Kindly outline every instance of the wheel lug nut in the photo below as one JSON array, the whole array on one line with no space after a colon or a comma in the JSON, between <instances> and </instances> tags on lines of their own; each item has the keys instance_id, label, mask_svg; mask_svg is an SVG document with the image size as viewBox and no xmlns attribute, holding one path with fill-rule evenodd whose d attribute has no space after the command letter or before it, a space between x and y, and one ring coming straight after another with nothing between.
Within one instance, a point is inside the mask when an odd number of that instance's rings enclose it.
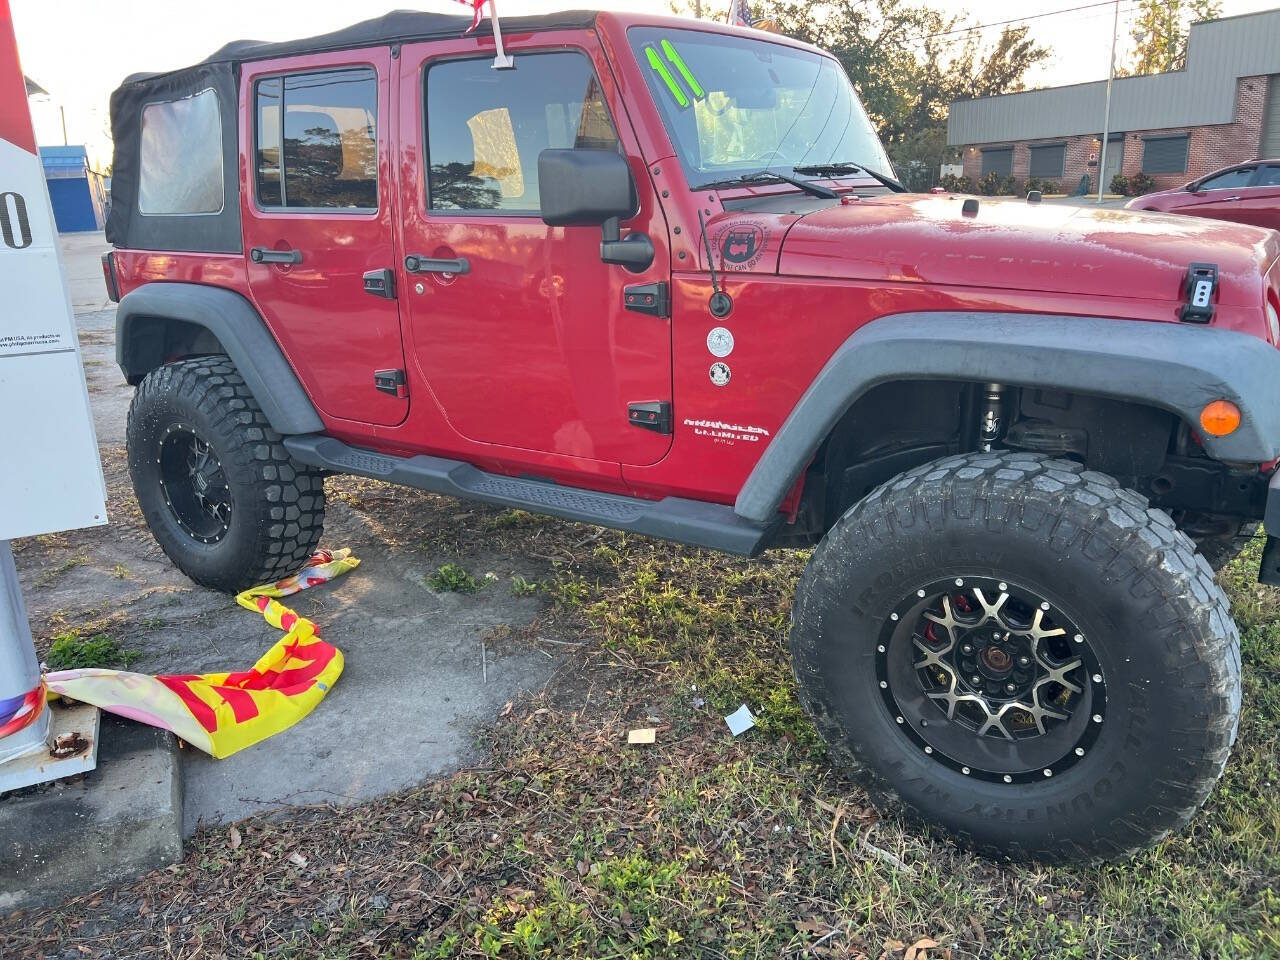
<instances>
[{"instance_id":1,"label":"wheel lug nut","mask_svg":"<svg viewBox=\"0 0 1280 960\"><path fill-rule=\"evenodd\" d=\"M972 653L973 649L972 645L966 643L961 648L963 653L968 654Z\"/></svg>"},{"instance_id":2,"label":"wheel lug nut","mask_svg":"<svg viewBox=\"0 0 1280 960\"><path fill-rule=\"evenodd\" d=\"M1084 747L1075 747L1074 753L1078 756L1084 756L1085 752Z\"/></svg>"},{"instance_id":3,"label":"wheel lug nut","mask_svg":"<svg viewBox=\"0 0 1280 960\"><path fill-rule=\"evenodd\" d=\"M976 685L981 683L981 677L977 675L973 675L971 678L972 683Z\"/></svg>"},{"instance_id":4,"label":"wheel lug nut","mask_svg":"<svg viewBox=\"0 0 1280 960\"><path fill-rule=\"evenodd\" d=\"M1029 665L1031 661L1029 657L1024 655L1019 657L1018 661L1020 665L1025 666Z\"/></svg>"},{"instance_id":5,"label":"wheel lug nut","mask_svg":"<svg viewBox=\"0 0 1280 960\"><path fill-rule=\"evenodd\" d=\"M1012 683L1008 683L1010 684L1006 684L1005 690L1010 693L1014 692L1016 689L1016 685Z\"/></svg>"}]
</instances>

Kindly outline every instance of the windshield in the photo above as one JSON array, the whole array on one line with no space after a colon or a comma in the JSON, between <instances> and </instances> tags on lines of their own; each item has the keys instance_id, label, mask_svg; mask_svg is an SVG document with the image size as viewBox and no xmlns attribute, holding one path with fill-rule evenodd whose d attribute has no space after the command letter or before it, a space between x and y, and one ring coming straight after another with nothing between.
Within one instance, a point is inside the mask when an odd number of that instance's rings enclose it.
<instances>
[{"instance_id":1,"label":"windshield","mask_svg":"<svg viewBox=\"0 0 1280 960\"><path fill-rule=\"evenodd\" d=\"M839 63L827 56L764 40L685 29L631 28L628 38L692 186L771 168L789 173L792 167L847 162L867 166L889 176L894 174L876 133Z\"/></svg>"}]
</instances>

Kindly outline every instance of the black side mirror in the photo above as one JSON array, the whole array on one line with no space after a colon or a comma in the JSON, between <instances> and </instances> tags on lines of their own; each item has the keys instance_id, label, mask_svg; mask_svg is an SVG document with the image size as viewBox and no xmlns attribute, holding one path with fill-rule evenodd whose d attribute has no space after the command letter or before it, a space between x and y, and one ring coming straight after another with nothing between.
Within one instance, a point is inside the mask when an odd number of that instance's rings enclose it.
<instances>
[{"instance_id":1,"label":"black side mirror","mask_svg":"<svg viewBox=\"0 0 1280 960\"><path fill-rule=\"evenodd\" d=\"M602 229L601 257L604 262L619 264L636 273L642 272L652 264L655 254L653 244L645 234L634 233L620 240L620 220L634 216L638 211L636 188L627 159L615 151L598 149L546 149L539 154L538 167L541 217L550 226L599 225Z\"/></svg>"}]
</instances>

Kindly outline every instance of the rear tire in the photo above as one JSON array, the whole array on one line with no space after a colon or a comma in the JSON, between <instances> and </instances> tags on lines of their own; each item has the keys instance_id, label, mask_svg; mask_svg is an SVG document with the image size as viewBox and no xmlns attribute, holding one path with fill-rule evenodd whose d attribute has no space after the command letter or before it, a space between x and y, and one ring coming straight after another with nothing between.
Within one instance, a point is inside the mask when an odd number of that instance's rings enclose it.
<instances>
[{"instance_id":1,"label":"rear tire","mask_svg":"<svg viewBox=\"0 0 1280 960\"><path fill-rule=\"evenodd\" d=\"M798 588L790 642L800 694L834 755L879 800L937 824L987 855L1054 862L1124 857L1183 826L1207 797L1222 771L1236 734L1241 697L1238 634L1212 572L1169 516L1106 476L1036 454L999 452L951 457L911 470L879 488L844 514L816 550Z\"/></svg>"},{"instance_id":2,"label":"rear tire","mask_svg":"<svg viewBox=\"0 0 1280 960\"><path fill-rule=\"evenodd\" d=\"M165 554L196 584L232 593L287 577L302 567L316 547L322 533L325 503L322 475L291 458L232 363L225 356L208 356L169 363L150 372L140 383L129 410L127 432L128 462L135 493L149 528Z\"/></svg>"}]
</instances>

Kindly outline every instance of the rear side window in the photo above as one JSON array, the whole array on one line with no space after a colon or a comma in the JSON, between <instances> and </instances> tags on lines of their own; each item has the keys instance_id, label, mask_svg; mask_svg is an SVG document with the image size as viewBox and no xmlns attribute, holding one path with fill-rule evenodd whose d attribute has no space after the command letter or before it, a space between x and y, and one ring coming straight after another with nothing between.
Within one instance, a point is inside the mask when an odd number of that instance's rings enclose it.
<instances>
[{"instance_id":1,"label":"rear side window","mask_svg":"<svg viewBox=\"0 0 1280 960\"><path fill-rule=\"evenodd\" d=\"M1255 185L1256 186L1273 186L1280 185L1280 166L1264 166Z\"/></svg>"},{"instance_id":2,"label":"rear side window","mask_svg":"<svg viewBox=\"0 0 1280 960\"><path fill-rule=\"evenodd\" d=\"M206 89L192 96L172 101L151 103L142 108L139 159L138 209L141 214L154 216L171 215L215 214L222 211L224 196L221 120L217 98L213 89Z\"/></svg>"},{"instance_id":3,"label":"rear side window","mask_svg":"<svg viewBox=\"0 0 1280 960\"><path fill-rule=\"evenodd\" d=\"M264 208L375 210L377 206L377 82L374 70L361 68L291 75L260 80L255 87L255 176L258 204Z\"/></svg>"},{"instance_id":4,"label":"rear side window","mask_svg":"<svg viewBox=\"0 0 1280 960\"><path fill-rule=\"evenodd\" d=\"M1205 180L1199 186L1199 190L1209 190L1241 187L1249 185L1257 168L1250 166L1226 172Z\"/></svg>"},{"instance_id":5,"label":"rear side window","mask_svg":"<svg viewBox=\"0 0 1280 960\"><path fill-rule=\"evenodd\" d=\"M585 57L576 52L523 55L514 70L493 71L491 58L443 62L429 67L425 83L429 208L436 210L500 211L536 214L540 208L537 174L538 155L547 148L618 149L618 141L594 71Z\"/></svg>"}]
</instances>

